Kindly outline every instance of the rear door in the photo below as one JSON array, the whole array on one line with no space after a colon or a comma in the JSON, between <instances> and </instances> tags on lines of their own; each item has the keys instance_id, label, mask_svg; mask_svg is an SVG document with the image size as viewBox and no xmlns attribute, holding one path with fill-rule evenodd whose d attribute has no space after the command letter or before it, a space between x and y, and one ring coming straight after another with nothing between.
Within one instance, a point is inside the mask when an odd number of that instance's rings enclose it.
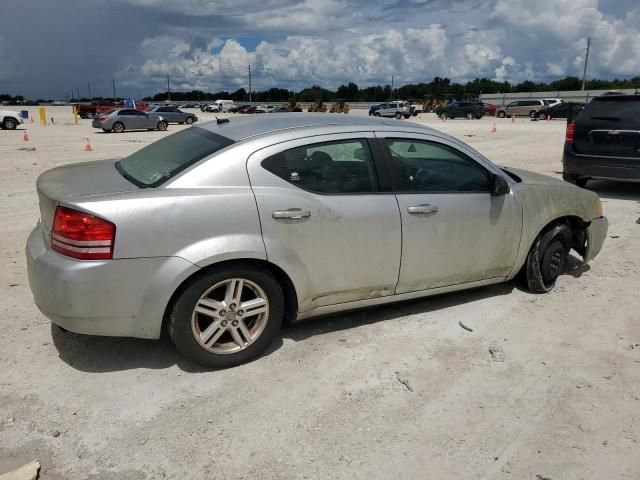
<instances>
[{"instance_id":1,"label":"rear door","mask_svg":"<svg viewBox=\"0 0 640 480\"><path fill-rule=\"evenodd\" d=\"M370 131L349 134L325 135L289 141L262 149L250 156L247 166L258 209L268 259L288 272L296 286L299 306L302 312L313 308L392 295L398 279L401 249L401 225L397 202L392 192L381 192L370 142L375 138Z\"/></svg>"},{"instance_id":2,"label":"rear door","mask_svg":"<svg viewBox=\"0 0 640 480\"><path fill-rule=\"evenodd\" d=\"M117 120L123 123L128 130L140 128L138 125L139 124L138 120L137 111L130 109L124 109L119 112Z\"/></svg>"},{"instance_id":3,"label":"rear door","mask_svg":"<svg viewBox=\"0 0 640 480\"><path fill-rule=\"evenodd\" d=\"M638 98L612 95L594 99L582 111L575 121L576 126L574 138L574 147L578 153L592 155L618 157L640 157L640 95Z\"/></svg>"},{"instance_id":4,"label":"rear door","mask_svg":"<svg viewBox=\"0 0 640 480\"><path fill-rule=\"evenodd\" d=\"M382 140L402 220L402 254L400 275L396 293L404 293L485 280L500 280L508 276L514 264L520 241L522 222L522 211L519 201L513 193L500 196L491 196L490 189L492 174L502 174L492 166L482 164L471 149L466 150L448 140L428 135L399 133L377 134Z\"/></svg>"}]
</instances>

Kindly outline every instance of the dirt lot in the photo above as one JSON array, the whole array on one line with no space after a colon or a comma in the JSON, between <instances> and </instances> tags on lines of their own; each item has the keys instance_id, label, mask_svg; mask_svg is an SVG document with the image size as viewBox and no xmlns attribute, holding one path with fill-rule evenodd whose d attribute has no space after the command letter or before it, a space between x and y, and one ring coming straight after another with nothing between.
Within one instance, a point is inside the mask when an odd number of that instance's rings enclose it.
<instances>
[{"instance_id":1,"label":"dirt lot","mask_svg":"<svg viewBox=\"0 0 640 480\"><path fill-rule=\"evenodd\" d=\"M38 456L43 479L289 479L294 478L379 479L639 479L640 475L640 338L638 331L640 260L640 185L594 182L589 186L601 195L611 228L600 256L587 267L575 261L550 295L531 295L512 283L320 319L286 329L267 355L252 363L225 371L206 372L180 357L170 343L127 339L103 338L61 333L34 306L28 285L23 251L27 235L39 217L35 181L40 173L57 165L125 155L167 134L160 132L105 134L93 130L86 119L72 126L68 106L49 109L56 126L26 125L30 140L22 142L24 130L0 131L0 218L3 224L0 249L0 474ZM559 176L564 123L497 120L497 133L489 133L494 119L442 121L425 114L419 121L452 134L477 148L495 162ZM487 349L492 342L500 342L507 356L504 363L493 362ZM459 327L459 320L475 330L471 333ZM88 137L94 151L82 151Z\"/></svg>"}]
</instances>

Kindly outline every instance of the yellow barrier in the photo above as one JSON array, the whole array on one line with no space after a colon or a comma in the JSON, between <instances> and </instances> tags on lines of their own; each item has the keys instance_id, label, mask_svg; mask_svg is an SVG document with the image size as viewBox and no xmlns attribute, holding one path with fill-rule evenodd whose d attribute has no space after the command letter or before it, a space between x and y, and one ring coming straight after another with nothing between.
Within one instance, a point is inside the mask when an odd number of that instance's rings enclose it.
<instances>
[{"instance_id":1,"label":"yellow barrier","mask_svg":"<svg viewBox=\"0 0 640 480\"><path fill-rule=\"evenodd\" d=\"M75 126L76 125L78 125L78 116L77 105L72 105L72 109L74 121Z\"/></svg>"},{"instance_id":2,"label":"yellow barrier","mask_svg":"<svg viewBox=\"0 0 640 480\"><path fill-rule=\"evenodd\" d=\"M47 125L47 123L45 107L40 107L38 108L39 114L39 119L41 124L45 126Z\"/></svg>"}]
</instances>

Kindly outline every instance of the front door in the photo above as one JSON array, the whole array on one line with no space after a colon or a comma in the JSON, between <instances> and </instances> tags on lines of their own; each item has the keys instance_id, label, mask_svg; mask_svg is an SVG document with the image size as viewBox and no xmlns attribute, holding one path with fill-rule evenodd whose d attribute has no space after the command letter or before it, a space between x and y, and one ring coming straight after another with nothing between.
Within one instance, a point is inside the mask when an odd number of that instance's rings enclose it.
<instances>
[{"instance_id":1,"label":"front door","mask_svg":"<svg viewBox=\"0 0 640 480\"><path fill-rule=\"evenodd\" d=\"M386 133L382 139L402 219L402 257L399 281L395 293L411 292L484 280L505 278L511 272L519 246L522 218L519 200L511 193L495 197L489 193L493 175L501 173L494 167L476 158L477 154L443 138L424 135Z\"/></svg>"},{"instance_id":2,"label":"front door","mask_svg":"<svg viewBox=\"0 0 640 480\"><path fill-rule=\"evenodd\" d=\"M300 312L317 307L392 295L398 278L401 250L401 232L400 215L395 197L391 192L381 193L369 141L375 138L370 131L350 134L316 136L283 143L262 149L250 156L248 163L248 172L257 203L268 260L279 266L291 276L296 288Z\"/></svg>"}]
</instances>

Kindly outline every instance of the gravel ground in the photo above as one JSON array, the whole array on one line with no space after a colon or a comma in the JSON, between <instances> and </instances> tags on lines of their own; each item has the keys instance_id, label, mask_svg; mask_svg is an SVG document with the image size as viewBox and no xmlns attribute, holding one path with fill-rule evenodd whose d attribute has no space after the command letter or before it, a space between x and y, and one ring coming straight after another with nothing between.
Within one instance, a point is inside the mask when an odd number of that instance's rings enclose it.
<instances>
[{"instance_id":1,"label":"gravel ground","mask_svg":"<svg viewBox=\"0 0 640 480\"><path fill-rule=\"evenodd\" d=\"M28 285L23 250L28 233L39 217L35 181L40 173L57 165L125 155L167 134L162 132L107 134L93 130L86 119L73 126L67 106L47 110L56 126L25 125L30 139L22 142L24 129L0 132L0 216L3 225L0 245L0 474L37 457L42 462L41 479L284 479L303 478L368 479L640 479L640 336L638 330L640 259L640 185L594 181L590 186L601 196L611 226L600 257L584 267L575 259L550 295L532 295L511 283L324 318L286 328L267 354L252 363L224 371L206 372L180 357L169 342L68 335L53 327L34 305ZM470 144L497 163L560 176L564 122L496 121L497 133L490 132L494 119L442 121L427 113L417 120L449 133ZM505 363L493 362L487 348L497 341L505 351ZM88 137L94 151L82 151ZM460 320L475 331L469 332L457 325Z\"/></svg>"}]
</instances>

